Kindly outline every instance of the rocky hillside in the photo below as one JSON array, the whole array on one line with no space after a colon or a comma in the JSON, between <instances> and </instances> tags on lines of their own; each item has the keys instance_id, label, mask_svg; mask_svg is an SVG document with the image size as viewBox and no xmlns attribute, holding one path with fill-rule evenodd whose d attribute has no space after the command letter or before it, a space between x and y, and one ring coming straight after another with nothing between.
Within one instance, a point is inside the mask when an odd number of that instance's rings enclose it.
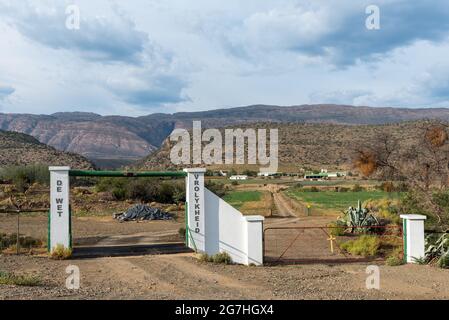
<instances>
[{"instance_id":1,"label":"rocky hillside","mask_svg":"<svg viewBox=\"0 0 449 320\"><path fill-rule=\"evenodd\" d=\"M159 147L174 128L190 128L193 120L202 120L203 127L220 127L260 122L299 123L369 124L382 124L425 119L439 119L449 121L449 109L442 108L438 109L375 108L334 105L308 105L284 107L261 105L197 112L184 112L172 114L155 114L139 117L111 116L101 116L96 114L76 112L72 113L57 113L52 115L0 114L0 129L25 133L33 136L41 142L54 147L59 150L79 153L90 159L136 159L144 157Z\"/></svg>"},{"instance_id":2,"label":"rocky hillside","mask_svg":"<svg viewBox=\"0 0 449 320\"><path fill-rule=\"evenodd\" d=\"M92 163L85 158L79 155L60 151L41 143L35 138L25 134L13 132L0 131L0 166L15 165L41 164L52 165L65 165L80 169L88 169L93 168Z\"/></svg>"},{"instance_id":3,"label":"rocky hillside","mask_svg":"<svg viewBox=\"0 0 449 320\"><path fill-rule=\"evenodd\" d=\"M387 133L392 135L404 144L409 145L415 143L419 138L423 122L407 122L384 125L351 125L329 124L282 124L264 123L252 124L251 128L267 128L267 137L269 128L279 128L279 166L281 171L297 171L301 168L310 168L351 169L355 147L365 145L380 135ZM174 166L170 160L170 150L174 144L167 139L158 151L136 164L136 168L145 169L178 169L182 166ZM215 169L219 168L230 169L224 165L211 167ZM247 166L233 166L237 169L249 168ZM222 136L224 142L224 134L222 130Z\"/></svg>"}]
</instances>

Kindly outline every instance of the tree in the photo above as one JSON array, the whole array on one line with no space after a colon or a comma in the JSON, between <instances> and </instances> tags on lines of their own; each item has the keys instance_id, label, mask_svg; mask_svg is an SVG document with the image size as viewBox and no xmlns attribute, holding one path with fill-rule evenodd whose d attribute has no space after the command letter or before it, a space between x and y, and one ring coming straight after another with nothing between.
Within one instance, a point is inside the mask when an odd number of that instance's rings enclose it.
<instances>
[{"instance_id":1,"label":"tree","mask_svg":"<svg viewBox=\"0 0 449 320\"><path fill-rule=\"evenodd\" d=\"M439 223L449 224L449 207L441 205L441 200L448 191L449 178L449 157L448 128L446 124L438 122L425 122L418 125L417 138L406 137L402 140L389 134L379 133L373 141L366 141L356 148L353 161L356 168L365 176L374 176L387 180L397 180L406 182L412 193L416 196L421 207L429 214L435 217Z\"/></svg>"}]
</instances>

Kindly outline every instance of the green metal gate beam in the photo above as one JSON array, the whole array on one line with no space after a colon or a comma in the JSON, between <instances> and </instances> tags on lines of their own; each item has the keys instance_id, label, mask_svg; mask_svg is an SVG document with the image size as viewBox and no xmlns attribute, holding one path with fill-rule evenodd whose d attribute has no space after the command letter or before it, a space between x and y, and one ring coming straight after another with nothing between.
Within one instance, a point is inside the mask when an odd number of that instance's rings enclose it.
<instances>
[{"instance_id":1,"label":"green metal gate beam","mask_svg":"<svg viewBox=\"0 0 449 320\"><path fill-rule=\"evenodd\" d=\"M86 170L69 170L69 176L76 177L186 177L187 173L180 171L156 172L140 172L118 171L96 171L90 170L92 171Z\"/></svg>"}]
</instances>

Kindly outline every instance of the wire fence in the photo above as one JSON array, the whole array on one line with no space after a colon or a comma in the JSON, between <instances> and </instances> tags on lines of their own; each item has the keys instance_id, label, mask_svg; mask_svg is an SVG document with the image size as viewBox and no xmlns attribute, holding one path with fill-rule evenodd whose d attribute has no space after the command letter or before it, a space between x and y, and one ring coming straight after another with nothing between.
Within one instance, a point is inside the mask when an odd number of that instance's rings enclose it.
<instances>
[{"instance_id":1,"label":"wire fence","mask_svg":"<svg viewBox=\"0 0 449 320\"><path fill-rule=\"evenodd\" d=\"M341 227L321 226L304 227L269 227L264 230L264 261L269 264L276 263L336 263L359 262L376 260L380 261L384 260L390 255L399 252L401 260L403 257L403 243L402 228L398 226L375 226L358 228L357 230L347 229L343 231ZM364 235L368 235L378 240L371 240L373 244L367 243L360 244L360 249L353 243ZM368 248L362 248L363 244ZM372 249L371 246L378 247ZM357 250L361 251L357 254Z\"/></svg>"},{"instance_id":2,"label":"wire fence","mask_svg":"<svg viewBox=\"0 0 449 320\"><path fill-rule=\"evenodd\" d=\"M10 253L14 252L17 254L24 252L28 252L34 249L45 247L47 230L47 218L48 208L40 208L38 209L8 210L0 210L0 252L4 252L6 250ZM33 216L38 215L37 219Z\"/></svg>"}]
</instances>

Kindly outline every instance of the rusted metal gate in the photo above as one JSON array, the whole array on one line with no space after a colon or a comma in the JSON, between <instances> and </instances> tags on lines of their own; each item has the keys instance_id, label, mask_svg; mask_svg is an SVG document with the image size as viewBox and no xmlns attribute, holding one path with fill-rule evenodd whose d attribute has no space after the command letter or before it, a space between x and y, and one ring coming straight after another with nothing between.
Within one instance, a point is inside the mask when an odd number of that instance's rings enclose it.
<instances>
[{"instance_id":1,"label":"rusted metal gate","mask_svg":"<svg viewBox=\"0 0 449 320\"><path fill-rule=\"evenodd\" d=\"M403 241L402 228L399 226L374 226L358 228L357 229L328 226L303 226L299 227L269 227L264 230L264 262L268 264L279 263L295 264L306 263L341 263L371 261L376 260L380 261L384 260L394 251L400 251L401 259L403 254ZM369 235L377 237L381 244L376 255L371 257L367 257L351 254L340 247L345 242L356 240L363 235Z\"/></svg>"}]
</instances>

